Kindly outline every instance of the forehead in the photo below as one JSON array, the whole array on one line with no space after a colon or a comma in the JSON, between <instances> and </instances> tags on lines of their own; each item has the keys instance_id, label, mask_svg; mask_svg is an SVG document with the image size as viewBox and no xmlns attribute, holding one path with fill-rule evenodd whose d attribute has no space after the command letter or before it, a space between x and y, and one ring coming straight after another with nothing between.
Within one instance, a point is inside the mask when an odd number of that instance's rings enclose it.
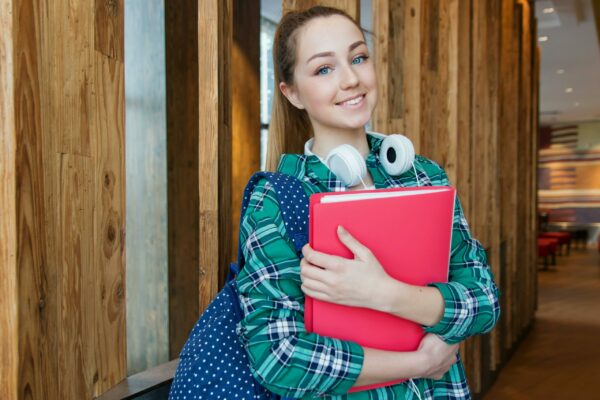
<instances>
[{"instance_id":1,"label":"forehead","mask_svg":"<svg viewBox=\"0 0 600 400\"><path fill-rule=\"evenodd\" d=\"M324 52L339 52L346 51L350 45L360 40L364 40L362 33L354 23L344 16L338 15L314 18L303 26L299 32L297 40L297 51L298 61L303 62L314 54Z\"/></svg>"}]
</instances>

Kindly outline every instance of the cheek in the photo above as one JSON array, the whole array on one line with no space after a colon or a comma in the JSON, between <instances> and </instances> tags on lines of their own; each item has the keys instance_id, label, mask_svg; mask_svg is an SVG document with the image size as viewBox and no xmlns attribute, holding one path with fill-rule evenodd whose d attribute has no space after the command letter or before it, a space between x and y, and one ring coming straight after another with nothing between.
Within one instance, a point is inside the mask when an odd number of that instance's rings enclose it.
<instances>
[{"instance_id":1,"label":"cheek","mask_svg":"<svg viewBox=\"0 0 600 400\"><path fill-rule=\"evenodd\" d=\"M324 79L322 80L316 81L308 83L301 88L302 97L308 111L322 109L322 106L331 102L331 100L335 95L335 88L332 87L331 83Z\"/></svg>"},{"instance_id":2,"label":"cheek","mask_svg":"<svg viewBox=\"0 0 600 400\"><path fill-rule=\"evenodd\" d=\"M372 63L371 63L363 69L361 79L362 80L364 85L370 89L372 90L376 90L377 88L377 82L376 73L374 67Z\"/></svg>"}]
</instances>

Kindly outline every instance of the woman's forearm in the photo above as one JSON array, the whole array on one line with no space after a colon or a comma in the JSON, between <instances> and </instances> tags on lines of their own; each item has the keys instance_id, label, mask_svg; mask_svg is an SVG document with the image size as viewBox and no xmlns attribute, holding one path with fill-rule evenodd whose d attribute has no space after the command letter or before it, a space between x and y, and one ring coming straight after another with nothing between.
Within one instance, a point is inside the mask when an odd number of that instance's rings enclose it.
<instances>
[{"instance_id":1,"label":"woman's forearm","mask_svg":"<svg viewBox=\"0 0 600 400\"><path fill-rule=\"evenodd\" d=\"M389 382L395 380L417 378L423 376L424 368L426 361L424 355L420 352L397 352L380 350L369 348L364 348L364 357L363 364L360 375L353 386L355 387L375 384Z\"/></svg>"},{"instance_id":2,"label":"woman's forearm","mask_svg":"<svg viewBox=\"0 0 600 400\"><path fill-rule=\"evenodd\" d=\"M386 312L412 321L427 326L433 326L439 322L444 314L445 302L439 290L434 287L426 287L410 285L391 278L381 287L377 308L380 311Z\"/></svg>"}]
</instances>

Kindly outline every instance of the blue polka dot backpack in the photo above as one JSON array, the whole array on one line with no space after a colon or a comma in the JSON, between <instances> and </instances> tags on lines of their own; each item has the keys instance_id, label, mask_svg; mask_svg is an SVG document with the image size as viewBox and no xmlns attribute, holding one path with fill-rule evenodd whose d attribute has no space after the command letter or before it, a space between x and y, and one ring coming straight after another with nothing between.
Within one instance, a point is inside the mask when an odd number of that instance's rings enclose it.
<instances>
[{"instance_id":1,"label":"blue polka dot backpack","mask_svg":"<svg viewBox=\"0 0 600 400\"><path fill-rule=\"evenodd\" d=\"M243 255L240 244L238 244L238 262L231 264L225 287L220 291L197 322L180 354L180 361L170 391L169 400L189 400L196 399L285 400L265 389L252 376L246 352L236 334L236 325L244 317L239 303L238 292L234 277L244 265ZM297 253L301 254L301 249L308 241L308 197L305 193L301 183L297 178L281 173L259 172L251 177L245 189L241 214L242 219L248 205L251 194L260 179L265 178L272 184L277 194L287 232L294 243ZM286 200L294 198L294 202Z\"/></svg>"}]
</instances>

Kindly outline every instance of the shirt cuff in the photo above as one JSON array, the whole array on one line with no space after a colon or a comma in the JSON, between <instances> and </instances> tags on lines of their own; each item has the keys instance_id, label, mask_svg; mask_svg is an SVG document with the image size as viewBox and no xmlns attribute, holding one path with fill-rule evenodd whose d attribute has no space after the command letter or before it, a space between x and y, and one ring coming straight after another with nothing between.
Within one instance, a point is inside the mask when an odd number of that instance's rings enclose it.
<instances>
[{"instance_id":1,"label":"shirt cuff","mask_svg":"<svg viewBox=\"0 0 600 400\"><path fill-rule=\"evenodd\" d=\"M465 310L455 307L460 301L458 295L448 283L432 283L427 286L438 288L444 300L444 312L440 321L436 324L432 326L423 326L426 333L432 333L438 335L441 339L450 344L460 343L461 339L456 334L457 328L461 321L465 321L466 315L461 315Z\"/></svg>"},{"instance_id":2,"label":"shirt cuff","mask_svg":"<svg viewBox=\"0 0 600 400\"><path fill-rule=\"evenodd\" d=\"M344 342L349 348L348 354L350 354L350 359L348 363L348 374L329 390L329 394L338 395L346 394L354 385L362 370L364 358L364 351L363 347L356 343L348 341Z\"/></svg>"}]
</instances>

